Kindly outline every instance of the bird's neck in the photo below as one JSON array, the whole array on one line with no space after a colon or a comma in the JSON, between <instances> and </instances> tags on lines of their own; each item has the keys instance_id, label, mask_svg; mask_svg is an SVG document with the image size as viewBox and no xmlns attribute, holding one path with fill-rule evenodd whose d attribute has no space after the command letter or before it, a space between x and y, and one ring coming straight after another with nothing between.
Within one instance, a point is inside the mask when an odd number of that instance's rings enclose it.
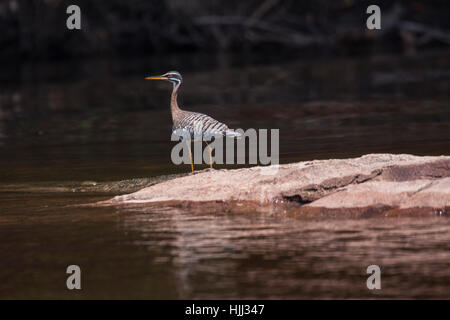
<instances>
[{"instance_id":1,"label":"bird's neck","mask_svg":"<svg viewBox=\"0 0 450 320\"><path fill-rule=\"evenodd\" d=\"M173 120L175 120L176 115L182 110L179 107L177 102L178 90L180 86L181 85L175 85L172 92L171 99L171 112Z\"/></svg>"}]
</instances>

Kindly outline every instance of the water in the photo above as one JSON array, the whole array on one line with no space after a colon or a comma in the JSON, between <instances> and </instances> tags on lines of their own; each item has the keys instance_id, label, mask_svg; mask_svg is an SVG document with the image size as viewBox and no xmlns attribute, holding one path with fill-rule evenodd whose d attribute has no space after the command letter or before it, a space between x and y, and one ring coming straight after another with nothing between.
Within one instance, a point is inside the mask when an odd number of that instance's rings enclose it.
<instances>
[{"instance_id":1,"label":"water","mask_svg":"<svg viewBox=\"0 0 450 320\"><path fill-rule=\"evenodd\" d=\"M110 198L119 192L78 192L81 185L184 172L190 167L170 164L170 117L168 106L169 84L143 81L144 76L178 68L185 78L180 100L188 109L208 113L235 128L280 128L281 162L356 156L372 152L384 152L438 155L450 153L450 62L448 51L413 56L379 55L367 58L320 58L284 61L244 60L231 56L206 57L186 56L155 59L80 61L1 66L0 87L0 298L386 298L450 298L450 232L450 220L444 217L426 218L405 217L360 219L336 218L300 218L276 207L229 209L211 206L200 207L140 205L101 208L77 206ZM81 266L83 291L75 292L65 289L66 267L72 264ZM366 267L372 264L380 265L382 272L382 291L369 291L366 286Z\"/></svg>"}]
</instances>

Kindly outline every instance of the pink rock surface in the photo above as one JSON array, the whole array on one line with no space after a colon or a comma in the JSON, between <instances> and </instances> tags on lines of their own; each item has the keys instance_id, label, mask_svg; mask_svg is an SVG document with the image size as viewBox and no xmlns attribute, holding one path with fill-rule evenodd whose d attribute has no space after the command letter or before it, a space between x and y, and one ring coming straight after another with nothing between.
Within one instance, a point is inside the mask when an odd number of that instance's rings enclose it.
<instances>
[{"instance_id":1,"label":"pink rock surface","mask_svg":"<svg viewBox=\"0 0 450 320\"><path fill-rule=\"evenodd\" d=\"M159 183L130 194L118 196L101 204L117 204L157 202L184 202L195 203L216 201L227 202L244 201L264 205L280 202L296 202L302 204L304 208L361 208L386 206L396 208L445 208L450 206L450 157L446 156L435 157L427 156L423 157L404 154L370 154L358 158L344 159L319 160L287 164L276 167L257 167L232 170L207 170Z\"/></svg>"},{"instance_id":2,"label":"pink rock surface","mask_svg":"<svg viewBox=\"0 0 450 320\"><path fill-rule=\"evenodd\" d=\"M362 184L350 185L334 193L328 195L309 204L308 206L328 208L345 208L364 207L382 205L401 208L418 208L423 207L438 208L445 207L450 205L450 177L436 180L416 180L399 182L389 181L372 181Z\"/></svg>"}]
</instances>

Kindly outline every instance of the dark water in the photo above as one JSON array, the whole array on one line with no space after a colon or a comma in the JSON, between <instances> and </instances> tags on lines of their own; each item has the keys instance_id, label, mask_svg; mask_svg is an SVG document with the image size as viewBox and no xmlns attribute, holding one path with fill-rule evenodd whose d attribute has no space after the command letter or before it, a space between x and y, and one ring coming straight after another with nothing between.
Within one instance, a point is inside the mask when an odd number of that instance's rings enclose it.
<instances>
[{"instance_id":1,"label":"dark water","mask_svg":"<svg viewBox=\"0 0 450 320\"><path fill-rule=\"evenodd\" d=\"M75 206L109 198L117 193L76 192L80 185L189 171L189 166L174 166L170 161L170 116L168 108L169 84L143 81L144 76L176 69L182 72L185 80L180 99L185 108L210 114L236 128L280 128L280 162L357 156L373 152L411 153L421 155L450 155L450 56L447 51L409 56L379 55L367 58L313 58L284 61L270 61L260 58L241 59L230 56L206 57L190 56L124 61L115 60L58 62L21 65L2 65L0 87L0 298L369 298L376 297L411 298L450 298L450 219L443 217L430 218L316 219L296 218L277 208L226 210L211 208L174 208L158 206L135 206L100 208ZM77 292L66 290L66 267L73 263L82 268L82 290ZM382 273L382 289L375 292L366 288L366 267L373 264L380 265ZM74 186L73 193L60 186Z\"/></svg>"}]
</instances>

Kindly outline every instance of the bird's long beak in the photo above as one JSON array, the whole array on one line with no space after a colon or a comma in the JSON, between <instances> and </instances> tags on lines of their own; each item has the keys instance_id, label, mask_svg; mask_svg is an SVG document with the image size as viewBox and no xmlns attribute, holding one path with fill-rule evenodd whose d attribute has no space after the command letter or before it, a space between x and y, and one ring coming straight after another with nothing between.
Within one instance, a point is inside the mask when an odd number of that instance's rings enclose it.
<instances>
[{"instance_id":1,"label":"bird's long beak","mask_svg":"<svg viewBox=\"0 0 450 320\"><path fill-rule=\"evenodd\" d=\"M144 78L147 80L165 80L169 79L167 77L160 75L162 76L151 76Z\"/></svg>"}]
</instances>

